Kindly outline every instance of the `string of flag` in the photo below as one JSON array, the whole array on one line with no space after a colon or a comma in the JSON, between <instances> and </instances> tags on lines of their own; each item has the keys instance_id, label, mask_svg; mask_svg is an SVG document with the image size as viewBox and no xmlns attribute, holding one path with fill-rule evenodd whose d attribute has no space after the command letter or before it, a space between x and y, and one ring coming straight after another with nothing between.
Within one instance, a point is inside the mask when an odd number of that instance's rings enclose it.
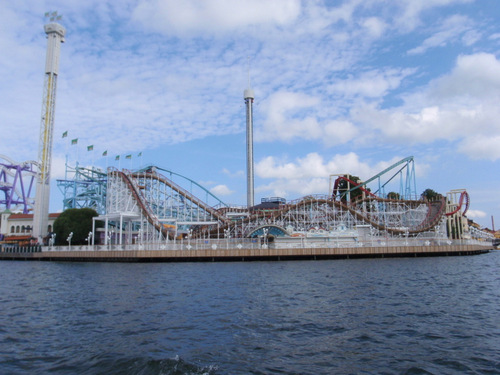
<instances>
[{"instance_id":1,"label":"string of flag","mask_svg":"<svg viewBox=\"0 0 500 375\"><path fill-rule=\"evenodd\" d=\"M73 146L78 144L78 138L73 138L75 139L71 139L71 145ZM94 145L89 145L88 144L87 149L88 152L92 151L93 153L94 149ZM68 131L64 131L62 134L62 138L67 138L68 136ZM102 157L107 157L108 155L108 150L104 150L102 153ZM125 159L130 160L132 159L132 154L127 154L126 156L125 154ZM115 157L115 161L119 161L120 159L120 155L116 155ZM137 153L137 157L141 158L142 156L142 152Z\"/></svg>"}]
</instances>

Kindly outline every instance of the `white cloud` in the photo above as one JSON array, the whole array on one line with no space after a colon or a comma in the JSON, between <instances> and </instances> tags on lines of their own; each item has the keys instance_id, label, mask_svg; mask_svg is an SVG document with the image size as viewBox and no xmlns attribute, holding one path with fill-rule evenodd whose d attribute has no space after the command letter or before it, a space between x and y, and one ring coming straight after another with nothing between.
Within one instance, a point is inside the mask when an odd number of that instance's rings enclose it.
<instances>
[{"instance_id":1,"label":"white cloud","mask_svg":"<svg viewBox=\"0 0 500 375\"><path fill-rule=\"evenodd\" d=\"M381 37L384 33L386 30L388 26L381 18L375 17L369 17L364 19L363 18L360 23L363 28L366 29L371 37L376 39Z\"/></svg>"},{"instance_id":2,"label":"white cloud","mask_svg":"<svg viewBox=\"0 0 500 375\"><path fill-rule=\"evenodd\" d=\"M294 21L299 16L301 9L300 0L276 0L272 1L262 0L213 0L209 1L191 0L185 0L181 2L173 0L141 0L133 12L132 16L133 20L142 24L144 28L163 33L180 35L203 32L226 32L241 29L248 26L260 26L265 25L282 26Z\"/></svg>"},{"instance_id":3,"label":"white cloud","mask_svg":"<svg viewBox=\"0 0 500 375\"><path fill-rule=\"evenodd\" d=\"M451 5L456 4L467 3L475 0L428 0L424 1L406 0L402 0L399 2L402 9L402 14L398 15L397 22L398 26L402 29L407 31L411 31L421 24L421 17L423 13L434 8L442 7Z\"/></svg>"},{"instance_id":4,"label":"white cloud","mask_svg":"<svg viewBox=\"0 0 500 375\"><path fill-rule=\"evenodd\" d=\"M422 54L431 48L444 46L447 44L458 40L459 36L467 32L469 32L463 41L468 45L472 44L477 38L475 35L471 34L469 18L461 15L453 15L444 21L441 25L438 31L428 38L419 46L408 51L408 54Z\"/></svg>"},{"instance_id":5,"label":"white cloud","mask_svg":"<svg viewBox=\"0 0 500 375\"><path fill-rule=\"evenodd\" d=\"M299 137L303 139L316 139L320 137L321 133L321 128L315 117L311 115L312 109L319 104L319 99L301 93L283 92L272 94L265 105L266 117L264 128L256 131L256 139L263 141L274 141L278 140L285 141L289 141L295 138Z\"/></svg>"},{"instance_id":6,"label":"white cloud","mask_svg":"<svg viewBox=\"0 0 500 375\"><path fill-rule=\"evenodd\" d=\"M283 141L287 142L299 139L302 140L320 140L329 146L347 142L356 136L357 130L353 124L348 121L341 120L323 121L318 118L321 104L319 99L302 93L283 92L279 92L271 95L264 109L266 117L262 128L256 130L256 139L260 141Z\"/></svg>"},{"instance_id":7,"label":"white cloud","mask_svg":"<svg viewBox=\"0 0 500 375\"><path fill-rule=\"evenodd\" d=\"M459 147L459 151L470 156L473 160L474 159L478 160L483 159L494 161L500 159L500 134L498 135L478 134L480 135L472 135L464 139L461 143Z\"/></svg>"},{"instance_id":8,"label":"white cloud","mask_svg":"<svg viewBox=\"0 0 500 375\"><path fill-rule=\"evenodd\" d=\"M378 162L373 165L361 161L359 155L351 152L347 154L340 154L336 155L329 160L325 160L322 156L317 153L309 153L303 158L298 158L293 161L289 161L285 159L281 160L275 157L269 156L256 163L255 167L256 175L264 179L272 179L273 181L265 185L258 186L257 191L271 191L276 195L286 197L293 194L303 195L320 193L321 194L328 194L329 187L335 178L330 175L343 174L350 174L355 175L365 180L393 165L401 159L396 157L388 161Z\"/></svg>"},{"instance_id":9,"label":"white cloud","mask_svg":"<svg viewBox=\"0 0 500 375\"><path fill-rule=\"evenodd\" d=\"M328 195L328 180L325 178L312 178L307 180L290 178L286 180L275 180L268 184L257 187L255 192L271 192L271 195L290 199L290 198L294 199L311 194L321 194Z\"/></svg>"},{"instance_id":10,"label":"white cloud","mask_svg":"<svg viewBox=\"0 0 500 375\"><path fill-rule=\"evenodd\" d=\"M479 210L473 210L469 209L466 214L466 216L472 219L483 218L484 218L488 215L483 211Z\"/></svg>"},{"instance_id":11,"label":"white cloud","mask_svg":"<svg viewBox=\"0 0 500 375\"><path fill-rule=\"evenodd\" d=\"M463 44L467 46L471 46L476 43L480 40L482 36L481 32L480 32L476 30L471 30L466 32L465 32L461 39L462 39Z\"/></svg>"},{"instance_id":12,"label":"white cloud","mask_svg":"<svg viewBox=\"0 0 500 375\"><path fill-rule=\"evenodd\" d=\"M230 195L235 192L231 190L225 185L218 185L210 189L210 192L216 196L226 196Z\"/></svg>"},{"instance_id":13,"label":"white cloud","mask_svg":"<svg viewBox=\"0 0 500 375\"><path fill-rule=\"evenodd\" d=\"M347 143L352 140L358 135L359 131L353 123L349 121L341 121L333 120L325 124L323 130L324 134L323 139L323 143L327 146L331 147L339 144L343 144Z\"/></svg>"},{"instance_id":14,"label":"white cloud","mask_svg":"<svg viewBox=\"0 0 500 375\"><path fill-rule=\"evenodd\" d=\"M381 136L388 142L404 144L430 143L438 140L459 141L459 151L474 159L485 159L496 160L500 158L500 153L495 143L500 135L500 109L498 105L500 101L500 62L494 55L482 53L471 55L458 56L454 69L450 74L436 79L419 91L405 97L403 106L381 109L374 104L360 105L352 111L353 123L363 126L366 142Z\"/></svg>"},{"instance_id":15,"label":"white cloud","mask_svg":"<svg viewBox=\"0 0 500 375\"><path fill-rule=\"evenodd\" d=\"M448 75L438 79L431 83L431 89L430 94L436 99L442 98L444 99L465 97L467 101L487 98L500 95L500 62L495 55L487 53L478 53L470 55L461 55L457 58L455 67L452 72Z\"/></svg>"},{"instance_id":16,"label":"white cloud","mask_svg":"<svg viewBox=\"0 0 500 375\"><path fill-rule=\"evenodd\" d=\"M384 71L374 70L363 72L356 77L351 77L344 80L336 80L333 84L329 86L328 91L334 93L349 97L358 95L363 97L372 98L379 98L385 95L389 91L399 87L403 79L409 75L414 73L415 69L388 69Z\"/></svg>"},{"instance_id":17,"label":"white cloud","mask_svg":"<svg viewBox=\"0 0 500 375\"><path fill-rule=\"evenodd\" d=\"M227 168L223 168L222 171L222 173L228 176L233 177L240 177L245 176L245 172L242 170L237 170L236 172L232 172L228 169Z\"/></svg>"}]
</instances>

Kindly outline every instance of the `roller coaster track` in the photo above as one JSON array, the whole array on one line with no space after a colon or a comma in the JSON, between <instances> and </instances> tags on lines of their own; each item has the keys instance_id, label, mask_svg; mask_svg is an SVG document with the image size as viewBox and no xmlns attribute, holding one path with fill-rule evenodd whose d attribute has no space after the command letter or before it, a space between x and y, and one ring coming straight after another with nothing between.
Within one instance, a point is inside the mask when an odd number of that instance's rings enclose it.
<instances>
[{"instance_id":1,"label":"roller coaster track","mask_svg":"<svg viewBox=\"0 0 500 375\"><path fill-rule=\"evenodd\" d=\"M227 215L226 209L215 209L166 177L154 171L146 170L141 172L129 173L121 171L112 171L111 174L121 179L137 204L142 214L150 224L167 237L168 232L152 209L143 192L144 187L140 183L141 179L150 179L155 180L166 186L185 200L189 201L204 211L221 224L217 230L240 224L257 222L261 219L268 219L272 222L291 211L299 212L309 205L315 205L319 207L325 205L336 209L340 212L348 212L359 221L370 225L375 229L396 235L406 234L413 235L431 230L438 224L445 213L446 207L446 199L430 202L423 200L394 200L378 197L366 190L367 195L362 199L347 203L325 196L318 197L310 196L297 201L282 205L277 209L269 211L257 211L248 216L240 218L235 221L230 219ZM427 210L425 218L419 223L410 227L395 227L383 222L384 211L371 212L361 208L363 202L368 206L378 205L383 206L388 203L399 204L409 207L416 208L426 204ZM468 196L465 192L460 198L460 202L457 211L464 205L468 208ZM197 224L200 231L210 225L208 223L201 226ZM376 218L377 213L381 215L380 220ZM335 213L327 212L327 216ZM210 232L215 233L215 228Z\"/></svg>"},{"instance_id":2,"label":"roller coaster track","mask_svg":"<svg viewBox=\"0 0 500 375\"><path fill-rule=\"evenodd\" d=\"M385 174L398 167L401 165L404 165L398 170L387 180L385 184L381 185L375 193L378 193L380 189L388 183L399 173L406 168L407 170L407 176L408 178L414 174L413 168L410 168L410 164L413 165L413 160L414 160L413 156L409 156L395 163L362 183L361 186L365 186L373 181L378 179ZM405 190L409 190L410 186L408 185ZM407 181L407 185L411 182Z\"/></svg>"},{"instance_id":3,"label":"roller coaster track","mask_svg":"<svg viewBox=\"0 0 500 375\"><path fill-rule=\"evenodd\" d=\"M343 193L345 193L354 191L355 189L359 189L363 191L366 195L373 197L377 197L377 196L367 189L362 186L366 186L363 184L357 183L348 178L344 176L339 176L335 181L335 182L333 190L333 197L337 196L338 190L338 186L341 180L343 180L349 182L349 184L355 187Z\"/></svg>"},{"instance_id":4,"label":"roller coaster track","mask_svg":"<svg viewBox=\"0 0 500 375\"><path fill-rule=\"evenodd\" d=\"M134 173L130 176L136 179L144 177L154 179L166 185L181 196L190 201L207 212L218 220L228 224L229 221L221 212L215 209L183 188L164 176L158 173L145 171L145 172Z\"/></svg>"},{"instance_id":5,"label":"roller coaster track","mask_svg":"<svg viewBox=\"0 0 500 375\"><path fill-rule=\"evenodd\" d=\"M450 216L453 215L462 209L462 206L465 204L463 213L461 214L465 215L468 210L470 202L470 199L468 194L467 191L463 191L460 196L459 202L456 208L456 209L451 212L446 213L446 216Z\"/></svg>"},{"instance_id":6,"label":"roller coaster track","mask_svg":"<svg viewBox=\"0 0 500 375\"><path fill-rule=\"evenodd\" d=\"M137 170L137 174L145 172L150 173L156 173L156 169L165 172L171 176L177 176L195 186L204 192L207 196L211 196L217 203L215 206L226 207L228 206L217 197L208 190L201 185L195 181L187 177L175 172L156 166L150 165L138 171ZM171 184L176 185L172 179L167 178L169 182ZM163 178L166 178L164 175Z\"/></svg>"},{"instance_id":7,"label":"roller coaster track","mask_svg":"<svg viewBox=\"0 0 500 375\"><path fill-rule=\"evenodd\" d=\"M445 211L446 203L444 198L440 200L432 202L422 201L399 201L374 197L364 199L379 202L399 202L415 206L426 204L428 207L427 215L421 223L415 227L411 228L396 228L388 226L372 219L360 211L355 209L350 206L338 201L332 199L320 198L319 199L310 197L293 204L288 204L278 209L271 212L258 212L243 220L249 222L256 219L265 217L271 219L275 219L285 212L293 210L312 203L321 204L326 204L331 207L335 206L338 210L346 210L359 220L372 226L381 231L385 231L391 234L404 234L413 235L431 230L439 223Z\"/></svg>"},{"instance_id":8,"label":"roller coaster track","mask_svg":"<svg viewBox=\"0 0 500 375\"><path fill-rule=\"evenodd\" d=\"M151 208L149 203L142 191L142 187L137 182L139 179L144 178L155 180L164 184L184 198L204 210L217 220L220 220L224 225L229 223L229 220L221 213L190 193L186 190L167 178L155 172L148 172L128 173L116 170L113 170L109 173L114 177L118 177L123 182L137 204L142 214L146 219L156 230L160 231L164 236L168 236L168 231Z\"/></svg>"},{"instance_id":9,"label":"roller coaster track","mask_svg":"<svg viewBox=\"0 0 500 375\"><path fill-rule=\"evenodd\" d=\"M338 201L324 201L324 203L333 203L338 208L347 210L359 220L371 225L378 230L385 231L391 234L416 234L430 230L438 224L445 210L445 201L444 198L440 201L432 202L426 202L428 209L426 217L418 226L410 229L392 228L371 219L360 211L354 209L348 205ZM387 199L375 198L374 200L378 202L390 202L391 200ZM415 204L420 204L423 202L415 201L399 201L409 203L410 205ZM397 202L396 200L391 202Z\"/></svg>"},{"instance_id":10,"label":"roller coaster track","mask_svg":"<svg viewBox=\"0 0 500 375\"><path fill-rule=\"evenodd\" d=\"M341 179L347 181L353 186L348 190L343 191L341 195L345 195L354 191L360 189L368 195L375 196L376 194L380 195L385 187L398 175L402 175L403 170L406 170L406 177L405 182L401 181L401 191L400 191L402 199L410 199L416 195L414 160L413 156L409 156L397 162L365 181L357 183L343 176L339 176L336 180L333 192L334 197L337 193L338 185ZM378 187L373 193L366 188L368 184L378 180ZM382 185L380 180L382 176L387 174L395 169L395 171Z\"/></svg>"},{"instance_id":11,"label":"roller coaster track","mask_svg":"<svg viewBox=\"0 0 500 375\"><path fill-rule=\"evenodd\" d=\"M155 229L159 231L166 237L168 236L168 232L166 228L162 225L158 219L152 212L146 200L140 190L137 186L132 180L129 175L121 171L112 171L111 174L120 178L126 185L128 189L137 203L142 213L149 223L155 227Z\"/></svg>"}]
</instances>

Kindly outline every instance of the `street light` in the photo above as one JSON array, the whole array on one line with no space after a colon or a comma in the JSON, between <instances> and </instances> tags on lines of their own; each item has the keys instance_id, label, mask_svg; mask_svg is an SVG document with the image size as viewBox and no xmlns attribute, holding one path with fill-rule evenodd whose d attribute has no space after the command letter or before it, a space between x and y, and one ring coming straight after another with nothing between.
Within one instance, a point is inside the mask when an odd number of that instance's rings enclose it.
<instances>
[{"instance_id":1,"label":"street light","mask_svg":"<svg viewBox=\"0 0 500 375\"><path fill-rule=\"evenodd\" d=\"M268 228L263 228L264 245L263 247L266 249L267 247L267 237L269 230Z\"/></svg>"},{"instance_id":2,"label":"street light","mask_svg":"<svg viewBox=\"0 0 500 375\"><path fill-rule=\"evenodd\" d=\"M138 234L137 239L139 243L139 248L143 247L142 246L143 235L143 231L142 226L141 226L138 231Z\"/></svg>"},{"instance_id":3,"label":"street light","mask_svg":"<svg viewBox=\"0 0 500 375\"><path fill-rule=\"evenodd\" d=\"M90 232L89 231L88 236L86 239L88 242L88 246L90 246L90 243L93 236L93 234L94 233Z\"/></svg>"},{"instance_id":4,"label":"street light","mask_svg":"<svg viewBox=\"0 0 500 375\"><path fill-rule=\"evenodd\" d=\"M49 241L49 244L52 248L52 250L55 243L56 233L52 233L51 237Z\"/></svg>"},{"instance_id":5,"label":"street light","mask_svg":"<svg viewBox=\"0 0 500 375\"><path fill-rule=\"evenodd\" d=\"M69 244L69 250L71 250L71 240L73 236L73 232L71 232L68 237L67 240Z\"/></svg>"},{"instance_id":6,"label":"street light","mask_svg":"<svg viewBox=\"0 0 500 375\"><path fill-rule=\"evenodd\" d=\"M224 230L224 235L226 239L226 249L229 249L229 242L230 234L229 236L230 230L231 229L227 228L225 229Z\"/></svg>"},{"instance_id":7,"label":"street light","mask_svg":"<svg viewBox=\"0 0 500 375\"><path fill-rule=\"evenodd\" d=\"M190 250L191 249L190 240L191 239L193 230L192 229L188 229L188 250Z\"/></svg>"}]
</instances>

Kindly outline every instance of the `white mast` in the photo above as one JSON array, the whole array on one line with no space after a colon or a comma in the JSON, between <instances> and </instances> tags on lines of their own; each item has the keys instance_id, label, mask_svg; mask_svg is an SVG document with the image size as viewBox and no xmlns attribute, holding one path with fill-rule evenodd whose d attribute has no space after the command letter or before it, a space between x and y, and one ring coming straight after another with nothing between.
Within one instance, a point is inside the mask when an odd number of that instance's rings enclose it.
<instances>
[{"instance_id":1,"label":"white mast","mask_svg":"<svg viewBox=\"0 0 500 375\"><path fill-rule=\"evenodd\" d=\"M246 136L247 159L247 207L249 208L254 205L254 173L253 150L253 109L254 93L249 84L248 89L244 90L244 98L246 106L246 130L247 138Z\"/></svg>"},{"instance_id":2,"label":"white mast","mask_svg":"<svg viewBox=\"0 0 500 375\"><path fill-rule=\"evenodd\" d=\"M55 21L59 21L62 17L57 15L57 12L45 13L45 16L49 18L50 22L44 26L44 30L47 35L47 48L45 73L40 131L38 161L40 165L36 191L33 230L33 235L41 245L44 237L48 231L49 199L50 197L50 177L53 131L56 97L57 79L59 66L60 46L64 41L65 32L65 28Z\"/></svg>"}]
</instances>

